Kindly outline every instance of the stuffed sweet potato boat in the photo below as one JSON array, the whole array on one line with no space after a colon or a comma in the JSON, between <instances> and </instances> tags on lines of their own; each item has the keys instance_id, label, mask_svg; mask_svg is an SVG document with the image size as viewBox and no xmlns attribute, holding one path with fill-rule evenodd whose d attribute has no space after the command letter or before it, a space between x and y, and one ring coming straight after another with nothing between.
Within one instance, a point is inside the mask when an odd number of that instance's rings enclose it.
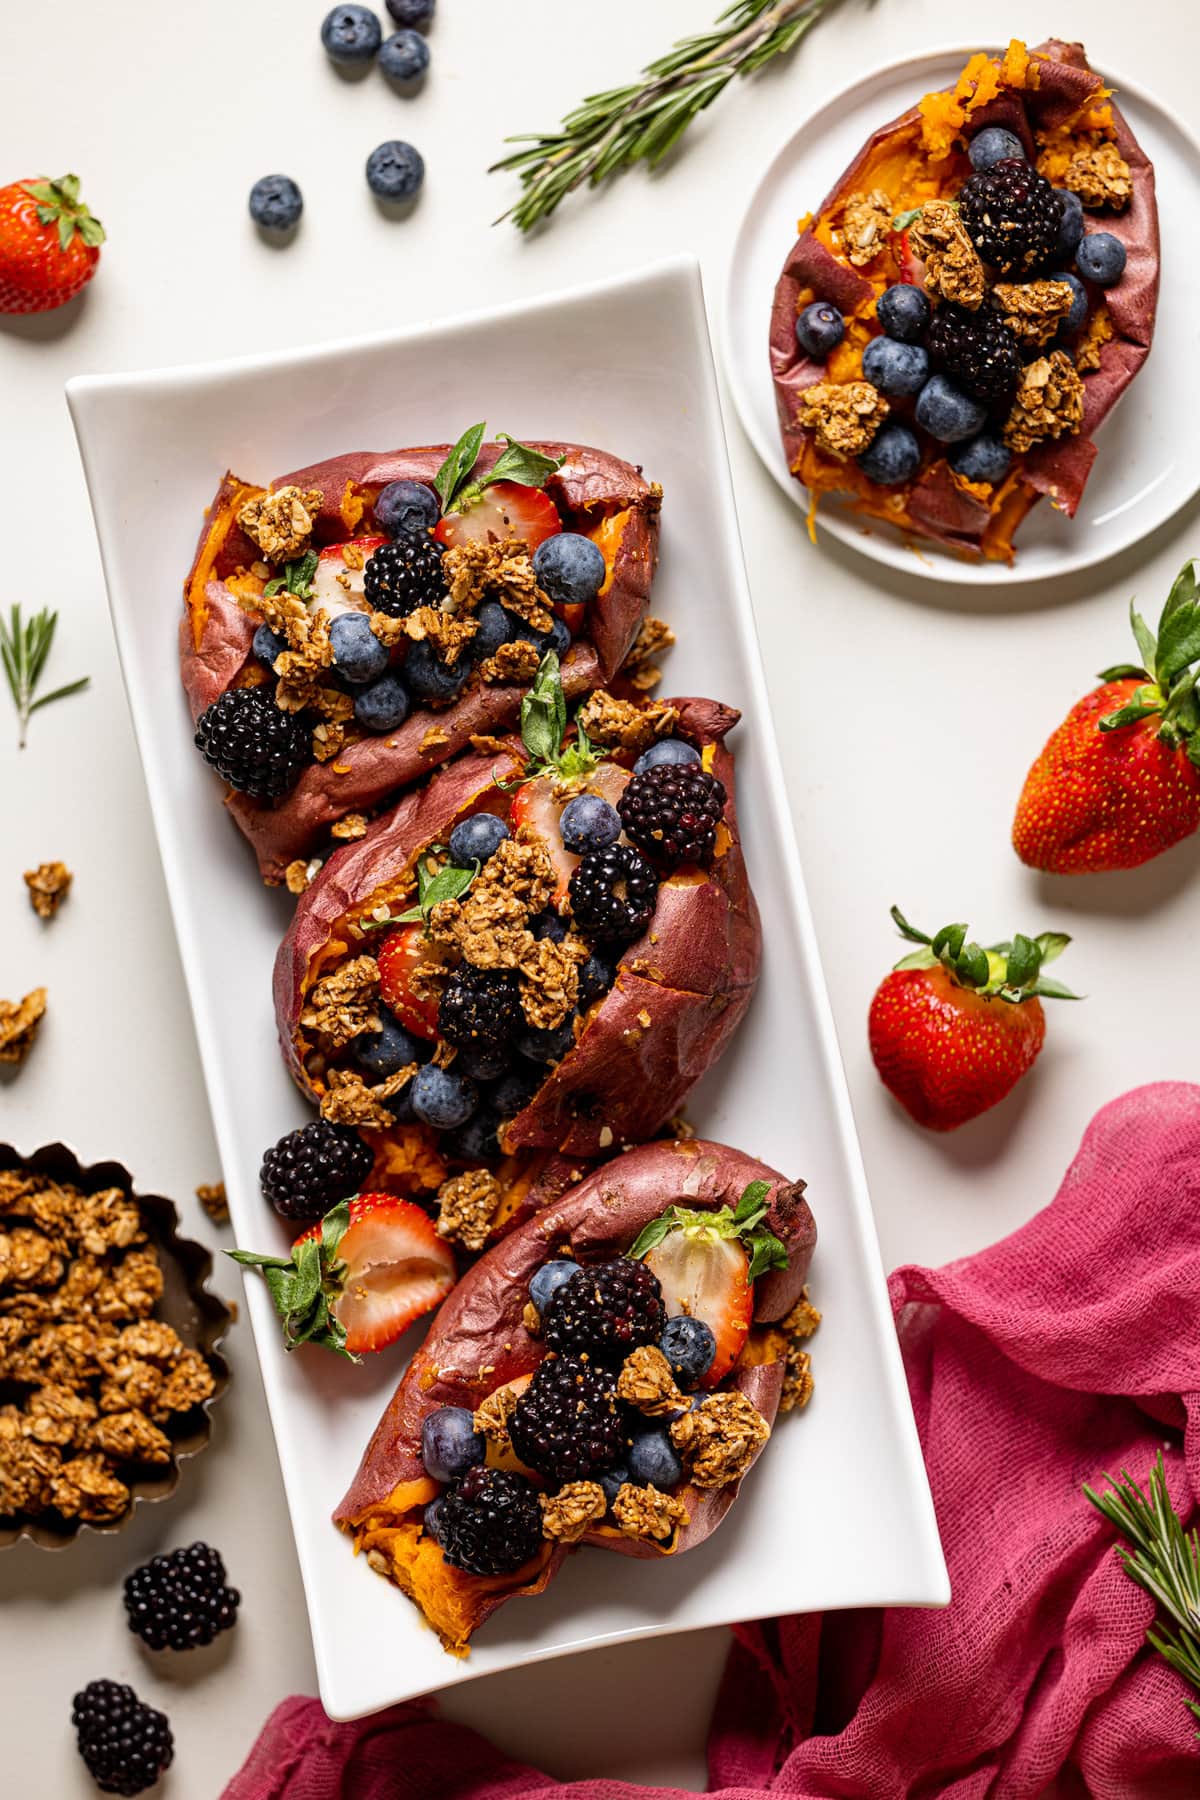
<instances>
[{"instance_id":1,"label":"stuffed sweet potato boat","mask_svg":"<svg viewBox=\"0 0 1200 1800\"><path fill-rule=\"evenodd\" d=\"M226 474L211 505L187 581L180 633L181 671L201 750L229 785L228 808L254 848L264 879L277 884L347 819L352 831L389 799L465 749L472 737L512 725L543 650L559 652L567 693L580 695L612 678L629 652L644 615L655 567L659 494L631 464L598 449L560 443L484 442L480 425L451 446L346 454L283 476L265 487Z\"/></svg>"},{"instance_id":2,"label":"stuffed sweet potato boat","mask_svg":"<svg viewBox=\"0 0 1200 1800\"><path fill-rule=\"evenodd\" d=\"M737 828L732 757L725 743L737 711L706 699L626 701L597 691L569 724L550 653L527 702L524 734L464 755L378 818L362 839L335 852L303 895L276 958L274 994L281 1045L293 1077L332 1127L359 1129L376 1151L376 1183L423 1198L438 1194L443 1234L477 1251L501 1223L554 1196L576 1159L648 1139L677 1112L688 1090L723 1050L749 1004L759 969L761 936Z\"/></svg>"},{"instance_id":3,"label":"stuffed sweet potato boat","mask_svg":"<svg viewBox=\"0 0 1200 1800\"><path fill-rule=\"evenodd\" d=\"M409 1594L452 1652L463 1654L473 1633L507 1598L544 1590L573 1545L586 1544L641 1559L680 1554L711 1536L736 1498L742 1480L766 1444L779 1411L805 1404L813 1387L805 1344L819 1320L804 1290L817 1233L802 1187L739 1151L712 1142L649 1143L613 1159L491 1249L460 1279L399 1383L334 1519L376 1570Z\"/></svg>"},{"instance_id":4,"label":"stuffed sweet potato boat","mask_svg":"<svg viewBox=\"0 0 1200 1800\"><path fill-rule=\"evenodd\" d=\"M1080 45L1051 40L1030 53L1015 39L1003 57L974 56L953 89L934 93L874 134L816 213L806 220L776 286L770 329L770 354L782 440L790 469L815 502L823 492L845 492L858 510L972 556L1012 561L1015 531L1041 496L1073 517L1096 455L1095 433L1147 356L1154 331L1159 275L1159 240L1153 168Z\"/></svg>"}]
</instances>

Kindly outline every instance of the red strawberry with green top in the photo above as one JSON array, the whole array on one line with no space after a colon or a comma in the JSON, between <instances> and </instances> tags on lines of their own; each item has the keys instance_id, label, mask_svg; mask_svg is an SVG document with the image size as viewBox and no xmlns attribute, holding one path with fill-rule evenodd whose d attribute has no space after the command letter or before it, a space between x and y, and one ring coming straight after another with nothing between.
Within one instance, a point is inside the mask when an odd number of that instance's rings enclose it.
<instances>
[{"instance_id":1,"label":"red strawberry with green top","mask_svg":"<svg viewBox=\"0 0 1200 1800\"><path fill-rule=\"evenodd\" d=\"M105 230L80 199L80 179L71 173L58 180L39 179L14 182L0 189L0 314L37 313L57 308L75 297L91 279L98 263Z\"/></svg>"},{"instance_id":2,"label":"red strawberry with green top","mask_svg":"<svg viewBox=\"0 0 1200 1800\"><path fill-rule=\"evenodd\" d=\"M475 477L473 472L485 437L486 425L481 423L467 430L453 447L433 480L442 504L442 517L432 532L438 541L449 547L480 541L520 539L531 553L543 541L563 529L557 509L543 486L562 462L500 433L505 446L490 471Z\"/></svg>"},{"instance_id":3,"label":"red strawberry with green top","mask_svg":"<svg viewBox=\"0 0 1200 1800\"><path fill-rule=\"evenodd\" d=\"M390 1345L417 1319L437 1307L456 1282L456 1265L449 1246L437 1233L432 1219L417 1204L386 1193L365 1193L339 1204L296 1240L288 1259L239 1250L227 1253L241 1265L261 1269L283 1322L285 1343L289 1350L308 1341L355 1359Z\"/></svg>"},{"instance_id":4,"label":"red strawberry with green top","mask_svg":"<svg viewBox=\"0 0 1200 1800\"><path fill-rule=\"evenodd\" d=\"M1091 873L1135 867L1162 853L1200 828L1200 706L1195 687L1200 664L1200 591L1195 562L1188 562L1172 587L1155 635L1131 605L1131 620L1143 663L1120 665L1102 672L1101 685L1082 699L1052 734L1025 780L1013 824L1013 845L1023 863L1053 873Z\"/></svg>"},{"instance_id":5,"label":"red strawberry with green top","mask_svg":"<svg viewBox=\"0 0 1200 1800\"><path fill-rule=\"evenodd\" d=\"M902 959L876 990L869 1013L869 1041L872 1058L883 1083L919 1124L933 1130L951 1131L1001 1101L1031 1066L1042 1048L1046 1025L1040 998L1078 999L1070 990L1041 972L1071 941L1064 933L1044 933L1033 939L1018 934L1011 941L984 948L966 940L966 925L947 925L932 938L912 927L895 906L890 913L902 935L921 947Z\"/></svg>"}]
</instances>

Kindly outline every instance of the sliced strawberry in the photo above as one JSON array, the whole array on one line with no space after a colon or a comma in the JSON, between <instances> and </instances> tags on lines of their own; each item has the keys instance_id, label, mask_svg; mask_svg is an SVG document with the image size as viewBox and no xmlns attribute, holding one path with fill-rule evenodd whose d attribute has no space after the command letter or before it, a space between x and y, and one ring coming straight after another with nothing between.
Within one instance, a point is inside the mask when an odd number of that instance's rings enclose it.
<instances>
[{"instance_id":1,"label":"sliced strawberry","mask_svg":"<svg viewBox=\"0 0 1200 1800\"><path fill-rule=\"evenodd\" d=\"M913 285L924 288L925 263L912 250L909 231L905 229L898 233L898 260L900 280L903 284Z\"/></svg>"},{"instance_id":2,"label":"sliced strawberry","mask_svg":"<svg viewBox=\"0 0 1200 1800\"><path fill-rule=\"evenodd\" d=\"M436 959L423 925L414 922L389 933L379 950L380 991L384 1002L406 1028L417 1036L430 1041L436 1040L438 1007L436 997L413 993L412 983L415 970Z\"/></svg>"},{"instance_id":3,"label":"sliced strawberry","mask_svg":"<svg viewBox=\"0 0 1200 1800\"><path fill-rule=\"evenodd\" d=\"M562 526L555 504L542 489L510 481L499 481L489 486L463 511L453 511L443 516L434 530L434 538L449 547L472 542L518 538L532 551L543 541L561 531Z\"/></svg>"},{"instance_id":4,"label":"sliced strawberry","mask_svg":"<svg viewBox=\"0 0 1200 1800\"><path fill-rule=\"evenodd\" d=\"M331 618L348 610L362 610L364 606L364 586L365 562L373 552L389 540L382 535L365 535L344 542L325 546L319 552L317 568L312 581L309 603L310 612L323 608ZM352 548L351 563L360 566L348 566L344 552Z\"/></svg>"},{"instance_id":5,"label":"sliced strawberry","mask_svg":"<svg viewBox=\"0 0 1200 1800\"><path fill-rule=\"evenodd\" d=\"M522 828L532 831L545 845L554 867L557 880L553 901L559 907L566 898L570 877L580 858L567 852L562 842L559 824L562 807L569 795L562 790L553 776L540 776L525 782L515 790L511 806L510 819L514 834Z\"/></svg>"},{"instance_id":6,"label":"sliced strawberry","mask_svg":"<svg viewBox=\"0 0 1200 1800\"><path fill-rule=\"evenodd\" d=\"M732 1369L747 1339L753 1315L753 1286L749 1279L749 1259L738 1240L718 1237L699 1230L674 1230L644 1258L661 1283L668 1316L687 1314L701 1319L715 1333L716 1355L702 1385L713 1387Z\"/></svg>"}]
</instances>

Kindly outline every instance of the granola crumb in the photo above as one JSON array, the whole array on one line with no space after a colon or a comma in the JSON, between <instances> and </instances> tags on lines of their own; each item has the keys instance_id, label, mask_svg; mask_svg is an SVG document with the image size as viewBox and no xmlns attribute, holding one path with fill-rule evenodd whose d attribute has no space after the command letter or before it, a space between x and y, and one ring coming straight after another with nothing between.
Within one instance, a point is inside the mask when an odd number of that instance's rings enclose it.
<instances>
[{"instance_id":1,"label":"granola crumb","mask_svg":"<svg viewBox=\"0 0 1200 1800\"><path fill-rule=\"evenodd\" d=\"M972 311L977 310L984 300L986 283L983 265L954 204L945 199L931 199L924 202L919 218L914 221L908 234L913 252L925 262L925 290Z\"/></svg>"},{"instance_id":2,"label":"granola crumb","mask_svg":"<svg viewBox=\"0 0 1200 1800\"><path fill-rule=\"evenodd\" d=\"M577 1481L565 1485L554 1495L541 1494L539 1498L542 1514L542 1528L544 1537L564 1543L579 1542L593 1524L603 1519L607 1510L607 1500L603 1489L597 1482Z\"/></svg>"},{"instance_id":3,"label":"granola crumb","mask_svg":"<svg viewBox=\"0 0 1200 1800\"><path fill-rule=\"evenodd\" d=\"M416 1075L417 1063L412 1063L397 1071L384 1081L369 1087L360 1074L353 1070L331 1069L327 1075L327 1090L321 1100L320 1115L331 1123L351 1125L361 1128L384 1130L395 1124L392 1113L385 1103Z\"/></svg>"},{"instance_id":4,"label":"granola crumb","mask_svg":"<svg viewBox=\"0 0 1200 1800\"><path fill-rule=\"evenodd\" d=\"M879 188L866 192L859 190L852 192L845 203L841 233L842 244L852 266L862 267L870 263L883 248L891 228L893 205L887 192Z\"/></svg>"},{"instance_id":5,"label":"granola crumb","mask_svg":"<svg viewBox=\"0 0 1200 1800\"><path fill-rule=\"evenodd\" d=\"M472 748L482 753L513 755L513 747L502 739L491 734L477 733L470 737L469 742Z\"/></svg>"},{"instance_id":6,"label":"granola crumb","mask_svg":"<svg viewBox=\"0 0 1200 1800\"><path fill-rule=\"evenodd\" d=\"M1024 367L1009 416L1002 433L1004 441L1015 453L1022 454L1041 442L1077 432L1083 422L1083 383L1070 358L1062 350L1055 350L1047 357L1042 357Z\"/></svg>"},{"instance_id":7,"label":"granola crumb","mask_svg":"<svg viewBox=\"0 0 1200 1800\"><path fill-rule=\"evenodd\" d=\"M301 490L297 485L289 485L249 502L238 512L238 523L271 563L293 558L307 544L323 499L320 490Z\"/></svg>"},{"instance_id":8,"label":"granola crumb","mask_svg":"<svg viewBox=\"0 0 1200 1800\"><path fill-rule=\"evenodd\" d=\"M1048 342L1070 310L1074 296L1070 284L1056 279L1041 279L1024 283L998 282L993 286L989 298L990 305L998 311L1004 324L1025 344L1040 347Z\"/></svg>"},{"instance_id":9,"label":"granola crumb","mask_svg":"<svg viewBox=\"0 0 1200 1800\"><path fill-rule=\"evenodd\" d=\"M195 1193L206 1215L214 1224L223 1224L228 1222L230 1217L225 1187L223 1181L212 1184L203 1184L196 1187Z\"/></svg>"},{"instance_id":10,"label":"granola crumb","mask_svg":"<svg viewBox=\"0 0 1200 1800\"><path fill-rule=\"evenodd\" d=\"M458 614L475 612L485 598L493 597L537 631L548 631L553 623L553 615L547 598L538 585L529 551L522 539L513 537L500 541L475 541L452 547L444 554L442 565L451 611Z\"/></svg>"},{"instance_id":11,"label":"granola crumb","mask_svg":"<svg viewBox=\"0 0 1200 1800\"><path fill-rule=\"evenodd\" d=\"M805 429L812 431L818 446L828 454L840 460L856 457L868 448L890 410L888 400L871 384L863 379L842 383L819 381L804 389L800 397L799 423Z\"/></svg>"},{"instance_id":12,"label":"granola crumb","mask_svg":"<svg viewBox=\"0 0 1200 1800\"><path fill-rule=\"evenodd\" d=\"M1112 340L1114 333L1112 322L1106 306L1100 305L1090 318L1075 353L1075 368L1082 375L1093 372L1101 367L1101 355L1104 344Z\"/></svg>"},{"instance_id":13,"label":"granola crumb","mask_svg":"<svg viewBox=\"0 0 1200 1800\"><path fill-rule=\"evenodd\" d=\"M669 1362L661 1349L653 1344L637 1348L626 1358L619 1373L616 1391L619 1399L648 1417L670 1417L688 1404L673 1379Z\"/></svg>"},{"instance_id":14,"label":"granola crumb","mask_svg":"<svg viewBox=\"0 0 1200 1800\"><path fill-rule=\"evenodd\" d=\"M434 753L449 743L449 736L440 725L433 723L426 730L418 747L418 755L428 755Z\"/></svg>"},{"instance_id":15,"label":"granola crumb","mask_svg":"<svg viewBox=\"0 0 1200 1800\"><path fill-rule=\"evenodd\" d=\"M642 1487L626 1482L619 1489L613 1504L613 1515L623 1536L650 1541L666 1541L673 1538L678 1529L690 1522L690 1516L682 1501L649 1485Z\"/></svg>"},{"instance_id":16,"label":"granola crumb","mask_svg":"<svg viewBox=\"0 0 1200 1800\"><path fill-rule=\"evenodd\" d=\"M640 754L656 740L671 734L678 722L678 710L664 702L653 700L640 704L615 697L604 690L597 690L590 695L579 711L578 720L593 743L605 748L621 749Z\"/></svg>"},{"instance_id":17,"label":"granola crumb","mask_svg":"<svg viewBox=\"0 0 1200 1800\"><path fill-rule=\"evenodd\" d=\"M1077 194L1085 209L1121 211L1129 204L1133 191L1130 167L1113 141L1103 141L1097 145L1078 149L1071 158L1062 179L1062 185Z\"/></svg>"},{"instance_id":18,"label":"granola crumb","mask_svg":"<svg viewBox=\"0 0 1200 1800\"><path fill-rule=\"evenodd\" d=\"M661 681L662 673L656 659L676 644L675 634L665 622L651 615L643 619L633 644L622 665L622 672L631 685L640 692L649 693Z\"/></svg>"},{"instance_id":19,"label":"granola crumb","mask_svg":"<svg viewBox=\"0 0 1200 1800\"><path fill-rule=\"evenodd\" d=\"M319 860L296 859L288 865L285 871L285 884L289 892L297 896L305 892L312 882L321 865Z\"/></svg>"},{"instance_id":20,"label":"granola crumb","mask_svg":"<svg viewBox=\"0 0 1200 1800\"><path fill-rule=\"evenodd\" d=\"M21 1065L32 1048L46 1008L47 990L41 986L26 994L19 1003L0 999L0 1064Z\"/></svg>"},{"instance_id":21,"label":"granola crumb","mask_svg":"<svg viewBox=\"0 0 1200 1800\"><path fill-rule=\"evenodd\" d=\"M785 1376L779 1405L781 1413L802 1409L811 1398L814 1388L810 1354L801 1347L813 1334L821 1323L821 1313L810 1303L806 1287L799 1301L782 1322L780 1328L786 1336Z\"/></svg>"},{"instance_id":22,"label":"granola crumb","mask_svg":"<svg viewBox=\"0 0 1200 1800\"><path fill-rule=\"evenodd\" d=\"M517 1405L518 1396L511 1387L502 1387L493 1392L475 1410L473 1419L474 1429L481 1434L502 1454L508 1454L512 1448L509 1424Z\"/></svg>"},{"instance_id":23,"label":"granola crumb","mask_svg":"<svg viewBox=\"0 0 1200 1800\"><path fill-rule=\"evenodd\" d=\"M750 1466L770 1435L770 1429L766 1421L746 1396L735 1390L711 1394L697 1407L672 1423L669 1430L672 1441L684 1457L691 1482L699 1488L717 1488L739 1479Z\"/></svg>"},{"instance_id":24,"label":"granola crumb","mask_svg":"<svg viewBox=\"0 0 1200 1800\"><path fill-rule=\"evenodd\" d=\"M485 684L494 685L528 684L535 678L541 659L536 645L523 639L501 644L494 653L480 664L480 678Z\"/></svg>"},{"instance_id":25,"label":"granola crumb","mask_svg":"<svg viewBox=\"0 0 1200 1800\"><path fill-rule=\"evenodd\" d=\"M29 890L30 904L41 919L48 920L54 918L60 906L67 895L73 879L72 873L62 861L53 861L40 864L36 869L24 872L24 880Z\"/></svg>"},{"instance_id":26,"label":"granola crumb","mask_svg":"<svg viewBox=\"0 0 1200 1800\"><path fill-rule=\"evenodd\" d=\"M488 1169L476 1169L467 1171L444 1182L437 1192L438 1208L437 1231L442 1238L462 1244L464 1248L477 1252L485 1246L502 1197L499 1182Z\"/></svg>"},{"instance_id":27,"label":"granola crumb","mask_svg":"<svg viewBox=\"0 0 1200 1800\"><path fill-rule=\"evenodd\" d=\"M532 1336L539 1336L541 1329L541 1317L536 1308L531 1301L527 1301L522 1311L522 1324L527 1333Z\"/></svg>"},{"instance_id":28,"label":"granola crumb","mask_svg":"<svg viewBox=\"0 0 1200 1800\"><path fill-rule=\"evenodd\" d=\"M672 1116L668 1123L668 1130L670 1137L679 1142L694 1141L697 1135L696 1128L683 1113Z\"/></svg>"},{"instance_id":29,"label":"granola crumb","mask_svg":"<svg viewBox=\"0 0 1200 1800\"><path fill-rule=\"evenodd\" d=\"M365 815L360 813L352 813L346 815L331 826L331 836L335 839L343 841L355 841L365 836L368 828L368 821Z\"/></svg>"}]
</instances>

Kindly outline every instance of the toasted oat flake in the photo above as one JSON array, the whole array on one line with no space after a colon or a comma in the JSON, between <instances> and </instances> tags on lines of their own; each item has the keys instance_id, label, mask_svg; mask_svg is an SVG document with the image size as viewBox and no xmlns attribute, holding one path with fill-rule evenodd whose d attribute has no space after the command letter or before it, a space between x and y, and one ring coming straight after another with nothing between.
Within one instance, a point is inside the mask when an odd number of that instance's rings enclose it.
<instances>
[{"instance_id":1,"label":"toasted oat flake","mask_svg":"<svg viewBox=\"0 0 1200 1800\"><path fill-rule=\"evenodd\" d=\"M1095 145L1081 148L1072 156L1062 179L1062 185L1078 195L1083 206L1090 210L1122 211L1129 204L1133 191L1131 169L1114 142L1103 141Z\"/></svg>"},{"instance_id":2,"label":"toasted oat flake","mask_svg":"<svg viewBox=\"0 0 1200 1800\"><path fill-rule=\"evenodd\" d=\"M983 265L955 205L944 198L924 201L920 215L909 228L909 240L912 251L925 263L925 286L927 291L972 311L977 310L985 298L986 280Z\"/></svg>"},{"instance_id":3,"label":"toasted oat flake","mask_svg":"<svg viewBox=\"0 0 1200 1800\"><path fill-rule=\"evenodd\" d=\"M249 502L238 512L238 523L271 563L293 558L306 544L311 534L322 499L321 490L301 490L297 485L289 485Z\"/></svg>"},{"instance_id":4,"label":"toasted oat flake","mask_svg":"<svg viewBox=\"0 0 1200 1800\"><path fill-rule=\"evenodd\" d=\"M669 1426L672 1441L685 1459L690 1481L699 1488L721 1488L744 1475L769 1437L770 1429L766 1421L746 1396L736 1391L714 1393Z\"/></svg>"},{"instance_id":5,"label":"toasted oat flake","mask_svg":"<svg viewBox=\"0 0 1200 1800\"><path fill-rule=\"evenodd\" d=\"M50 920L55 916L62 902L66 898L73 879L72 873L62 861L41 863L36 869L24 872L24 880L29 891L31 905L41 919Z\"/></svg>"},{"instance_id":6,"label":"toasted oat flake","mask_svg":"<svg viewBox=\"0 0 1200 1800\"><path fill-rule=\"evenodd\" d=\"M473 1418L474 1429L485 1437L500 1454L507 1454L512 1450L510 1422L517 1405L518 1396L511 1387L502 1387L492 1393L476 1408Z\"/></svg>"},{"instance_id":7,"label":"toasted oat flake","mask_svg":"<svg viewBox=\"0 0 1200 1800\"><path fill-rule=\"evenodd\" d=\"M682 1501L674 1496L662 1492L652 1485L639 1486L626 1482L619 1488L613 1504L613 1515L622 1534L631 1538L662 1542L672 1539L678 1530L690 1522L690 1516Z\"/></svg>"},{"instance_id":8,"label":"toasted oat flake","mask_svg":"<svg viewBox=\"0 0 1200 1800\"><path fill-rule=\"evenodd\" d=\"M368 821L366 815L359 813L350 813L331 826L331 836L335 839L343 841L355 841L364 837L368 829Z\"/></svg>"},{"instance_id":9,"label":"toasted oat flake","mask_svg":"<svg viewBox=\"0 0 1200 1800\"><path fill-rule=\"evenodd\" d=\"M856 267L863 267L874 259L884 247L891 228L893 204L887 192L879 188L866 192L858 190L851 193L845 204L841 231L842 245L850 262Z\"/></svg>"},{"instance_id":10,"label":"toasted oat flake","mask_svg":"<svg viewBox=\"0 0 1200 1800\"><path fill-rule=\"evenodd\" d=\"M21 1065L30 1052L46 1009L47 989L39 987L26 994L20 1002L13 1002L0 999L0 1064Z\"/></svg>"},{"instance_id":11,"label":"toasted oat flake","mask_svg":"<svg viewBox=\"0 0 1200 1800\"><path fill-rule=\"evenodd\" d=\"M479 1251L485 1247L502 1198L502 1191L495 1175L483 1168L467 1171L444 1182L438 1191L438 1216L436 1230L441 1237L459 1243L468 1250Z\"/></svg>"},{"instance_id":12,"label":"toasted oat flake","mask_svg":"<svg viewBox=\"0 0 1200 1800\"><path fill-rule=\"evenodd\" d=\"M553 1495L541 1494L539 1498L542 1514L542 1528L544 1537L564 1543L575 1543L581 1540L592 1525L603 1519L607 1510L607 1500L603 1489L597 1482L579 1481L566 1484Z\"/></svg>"},{"instance_id":13,"label":"toasted oat flake","mask_svg":"<svg viewBox=\"0 0 1200 1800\"><path fill-rule=\"evenodd\" d=\"M1006 444L1017 454L1024 453L1040 442L1076 433L1081 427L1083 416L1083 383L1070 358L1062 350L1055 350L1047 357L1041 357L1023 369L1011 410L1002 434Z\"/></svg>"},{"instance_id":14,"label":"toasted oat flake","mask_svg":"<svg viewBox=\"0 0 1200 1800\"><path fill-rule=\"evenodd\" d=\"M1025 344L1041 347L1047 343L1071 309L1074 295L1069 283L1054 279L1042 279L1025 283L997 282L990 292L989 303L1000 315L1005 325Z\"/></svg>"},{"instance_id":15,"label":"toasted oat flake","mask_svg":"<svg viewBox=\"0 0 1200 1800\"><path fill-rule=\"evenodd\" d=\"M632 1352L625 1360L618 1376L617 1397L645 1415L652 1417L670 1417L688 1404L675 1383L668 1360L660 1348L654 1345L644 1345Z\"/></svg>"},{"instance_id":16,"label":"toasted oat flake","mask_svg":"<svg viewBox=\"0 0 1200 1800\"><path fill-rule=\"evenodd\" d=\"M652 699L638 704L612 695L603 690L597 690L588 697L578 714L579 722L593 743L606 748L621 749L640 754L653 742L672 733L680 718L677 709L664 702Z\"/></svg>"},{"instance_id":17,"label":"toasted oat flake","mask_svg":"<svg viewBox=\"0 0 1200 1800\"><path fill-rule=\"evenodd\" d=\"M828 454L842 461L857 456L869 446L890 410L888 400L871 384L863 379L844 383L819 381L804 389L800 397L799 424L805 429L813 432L817 445Z\"/></svg>"}]
</instances>

